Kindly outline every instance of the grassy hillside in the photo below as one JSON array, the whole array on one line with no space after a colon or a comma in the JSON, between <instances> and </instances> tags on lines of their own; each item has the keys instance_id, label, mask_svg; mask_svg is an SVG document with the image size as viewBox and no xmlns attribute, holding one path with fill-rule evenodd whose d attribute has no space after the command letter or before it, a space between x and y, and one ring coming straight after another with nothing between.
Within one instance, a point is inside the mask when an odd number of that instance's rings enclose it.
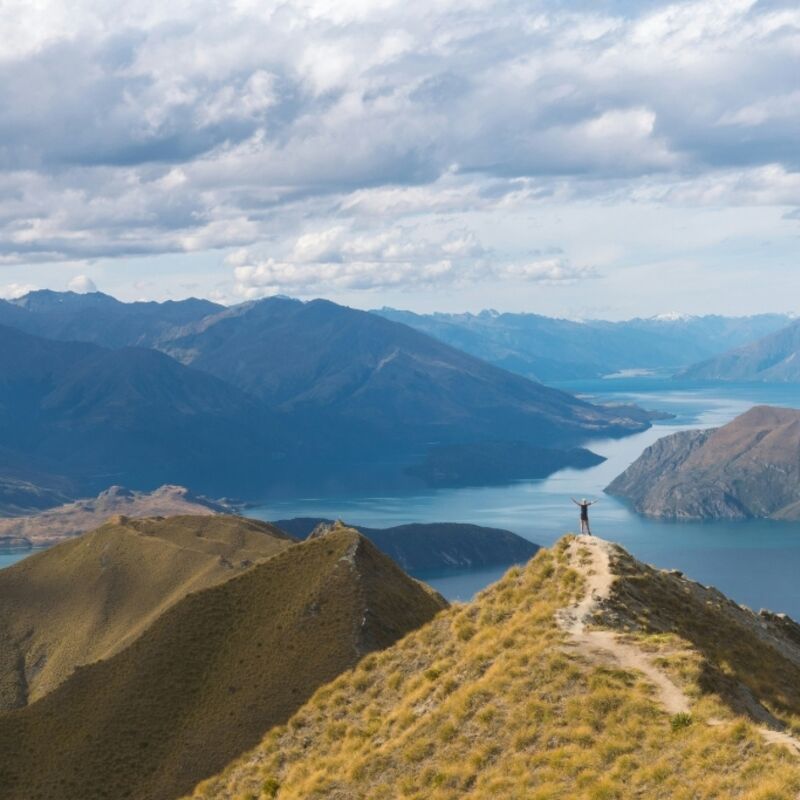
<instances>
[{"instance_id":1,"label":"grassy hillside","mask_svg":"<svg viewBox=\"0 0 800 800\"><path fill-rule=\"evenodd\" d=\"M623 667L612 657L577 646L563 625L563 608L573 609L597 577L589 545L567 537L549 551L542 551L524 568L514 568L470 604L452 608L384 652L367 657L357 667L321 689L290 720L217 777L198 786L193 800L272 798L280 800L412 798L418 800L497 798L607 800L614 798L789 800L800 792L800 760L787 748L768 743L757 710L764 705L787 716L800 711L798 653L778 624L762 630L757 615L740 610L717 593L695 593L695 585L679 576L652 571L611 546L612 587L591 631L607 642L624 642L654 664L687 700L689 712L673 713L664 709L652 684L639 671ZM743 694L752 698L748 712L731 699ZM763 672L757 654L770 664Z\"/></svg>"},{"instance_id":2,"label":"grassy hillside","mask_svg":"<svg viewBox=\"0 0 800 800\"><path fill-rule=\"evenodd\" d=\"M254 745L274 725L287 721L318 687L354 665L365 653L388 645L428 620L445 605L439 596L408 577L355 531L340 528L327 536L292 546L231 580L185 597L157 619L138 639L114 657L78 670L69 680L34 704L0 715L0 795L5 800L91 800L95 798L129 798L147 800L177 797Z\"/></svg>"},{"instance_id":3,"label":"grassy hillside","mask_svg":"<svg viewBox=\"0 0 800 800\"><path fill-rule=\"evenodd\" d=\"M38 699L68 678L76 666L111 657L138 637L154 620L189 593L223 582L291 545L293 540L269 524L235 517L178 516L166 519L117 519L84 536L33 555L0 572L0 702L0 710L21 706Z\"/></svg>"}]
</instances>

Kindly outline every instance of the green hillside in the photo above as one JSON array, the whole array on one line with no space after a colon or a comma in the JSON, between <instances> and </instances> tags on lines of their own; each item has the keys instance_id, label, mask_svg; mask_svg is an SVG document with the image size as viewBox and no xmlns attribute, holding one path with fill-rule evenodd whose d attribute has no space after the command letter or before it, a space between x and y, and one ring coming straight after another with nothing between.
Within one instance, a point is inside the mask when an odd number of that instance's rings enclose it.
<instances>
[{"instance_id":1,"label":"green hillside","mask_svg":"<svg viewBox=\"0 0 800 800\"><path fill-rule=\"evenodd\" d=\"M239 576L203 591L190 593L163 614L127 648L108 659L80 669L54 691L29 706L0 715L0 796L5 800L90 800L97 798L156 800L177 797L254 745L273 726L287 721L317 688L349 668L371 650L388 646L407 632L431 619L446 604L439 596L407 576L355 531L341 528L326 536L289 547Z\"/></svg>"},{"instance_id":2,"label":"green hillside","mask_svg":"<svg viewBox=\"0 0 800 800\"><path fill-rule=\"evenodd\" d=\"M357 668L320 689L285 725L270 733L257 748L196 789L193 800L260 798L362 800L446 800L512 798L522 800L608 800L615 798L790 800L800 791L800 743L792 736L800 719L800 652L795 623L762 617L683 577L646 568L617 547L597 539L567 537L522 568L515 568L471 603L451 608L389 649L364 659Z\"/></svg>"},{"instance_id":3,"label":"green hillside","mask_svg":"<svg viewBox=\"0 0 800 800\"><path fill-rule=\"evenodd\" d=\"M292 544L292 539L268 524L236 517L177 516L165 519L137 519L117 518L90 533L31 556L0 572L0 710L17 707L40 698L68 677L78 665L110 657L134 640L158 617L187 594L223 582Z\"/></svg>"}]
</instances>

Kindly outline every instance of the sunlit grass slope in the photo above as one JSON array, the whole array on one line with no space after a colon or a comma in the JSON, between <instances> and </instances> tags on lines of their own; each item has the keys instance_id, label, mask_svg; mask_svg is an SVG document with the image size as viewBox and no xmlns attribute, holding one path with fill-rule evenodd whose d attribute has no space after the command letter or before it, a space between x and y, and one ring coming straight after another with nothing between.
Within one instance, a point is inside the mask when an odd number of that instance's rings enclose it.
<instances>
[{"instance_id":1,"label":"sunlit grass slope","mask_svg":"<svg viewBox=\"0 0 800 800\"><path fill-rule=\"evenodd\" d=\"M131 643L163 612L187 594L225 581L291 545L293 540L271 525L231 516L179 516L162 519L129 519L117 517L91 533L31 556L0 572L0 710L18 707L39 698L60 684L78 665L109 657Z\"/></svg>"},{"instance_id":2,"label":"sunlit grass slope","mask_svg":"<svg viewBox=\"0 0 800 800\"><path fill-rule=\"evenodd\" d=\"M154 800L177 797L254 745L273 725L285 722L319 687L350 667L373 648L384 647L428 620L446 605L439 596L407 576L354 530L340 529L324 537L293 545L228 582L188 595L163 614L127 648L108 660L81 668L56 689L32 705L0 715L0 796L5 800L91 800L95 798Z\"/></svg>"},{"instance_id":3,"label":"sunlit grass slope","mask_svg":"<svg viewBox=\"0 0 800 800\"><path fill-rule=\"evenodd\" d=\"M291 800L334 798L338 800L501 798L511 800L605 800L619 798L789 800L800 792L800 764L787 749L766 744L752 721L733 712L727 699L702 680L703 655L679 635L641 634L651 639L669 640L669 659L685 690L695 698L691 715L670 716L657 704L645 679L569 647L554 615L581 595L582 578L568 562L566 539L552 549L540 552L525 568L512 568L504 578L467 605L452 607L387 650L365 657L358 666L320 689L287 723L268 734L259 746L195 789L194 800L272 798ZM702 611L673 600L662 607L665 616ZM715 636L712 608L698 623L697 636ZM666 601L657 583L645 599L656 608ZM723 651L711 649L707 653L737 659L735 645ZM637 604L636 616L642 619L646 609Z\"/></svg>"},{"instance_id":4,"label":"sunlit grass slope","mask_svg":"<svg viewBox=\"0 0 800 800\"><path fill-rule=\"evenodd\" d=\"M664 666L685 682L696 697L718 695L731 710L800 736L800 626L788 617L767 612L757 613L730 600L717 590L686 579L679 573L657 570L635 560L621 548L617 548L611 567L617 577L607 607L597 620L626 631L631 639L647 650L660 654Z\"/></svg>"}]
</instances>

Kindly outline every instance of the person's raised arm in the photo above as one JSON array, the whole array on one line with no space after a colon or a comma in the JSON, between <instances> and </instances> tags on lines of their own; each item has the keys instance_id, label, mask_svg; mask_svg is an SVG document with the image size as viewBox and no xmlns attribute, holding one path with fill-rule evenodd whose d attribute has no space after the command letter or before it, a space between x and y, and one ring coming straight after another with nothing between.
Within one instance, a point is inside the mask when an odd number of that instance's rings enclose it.
<instances>
[{"instance_id":1,"label":"person's raised arm","mask_svg":"<svg viewBox=\"0 0 800 800\"><path fill-rule=\"evenodd\" d=\"M589 505L593 505L599 502L603 498L599 498L589 503Z\"/></svg>"},{"instance_id":2,"label":"person's raised arm","mask_svg":"<svg viewBox=\"0 0 800 800\"><path fill-rule=\"evenodd\" d=\"M571 498L572 502L579 506L582 504L577 500L575 498Z\"/></svg>"}]
</instances>

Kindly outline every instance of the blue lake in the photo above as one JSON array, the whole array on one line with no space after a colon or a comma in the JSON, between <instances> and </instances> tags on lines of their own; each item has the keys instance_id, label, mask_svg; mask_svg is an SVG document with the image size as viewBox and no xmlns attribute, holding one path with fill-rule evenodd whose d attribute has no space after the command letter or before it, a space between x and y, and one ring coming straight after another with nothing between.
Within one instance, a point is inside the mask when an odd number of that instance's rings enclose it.
<instances>
[{"instance_id":1,"label":"blue lake","mask_svg":"<svg viewBox=\"0 0 800 800\"><path fill-rule=\"evenodd\" d=\"M269 520L298 516L341 518L356 525L383 527L417 521L456 521L506 528L546 547L577 526L576 510L569 497L603 498L592 510L592 530L599 536L618 542L639 558L660 567L682 569L690 578L716 586L739 602L757 609L765 607L800 617L800 523L777 523L766 521L685 523L650 520L636 515L620 501L602 494L603 488L658 438L681 429L714 427L723 424L760 402L800 408L800 387L753 385L686 387L669 380L633 378L564 385L566 389L605 401L630 402L672 413L676 418L658 424L644 433L619 440L595 440L587 445L608 460L589 470L564 470L544 480L520 482L509 486L421 491L400 496L304 497L275 501L248 511L251 516ZM420 575L451 599L466 599L502 575L503 569Z\"/></svg>"},{"instance_id":2,"label":"blue lake","mask_svg":"<svg viewBox=\"0 0 800 800\"><path fill-rule=\"evenodd\" d=\"M660 567L676 568L702 583L715 585L734 599L753 608L765 607L800 617L800 523L776 523L765 521L684 523L649 520L632 513L621 501L603 495L601 490L655 440L676 430L719 426L758 403L800 407L800 386L683 386L673 381L653 378L629 378L568 384L561 387L602 401L631 402L672 413L676 418L658 424L644 433L619 440L595 440L587 445L608 460L586 471L564 470L544 480L520 482L509 486L432 490L389 496L292 497L247 510L248 515L266 520L302 516L341 518L354 524L378 528L412 522L456 521L506 528L546 547L577 526L577 514L569 497L603 498L592 510L592 530L598 535L620 543L640 559ZM464 600L499 577L505 570L497 568L465 572L444 572L421 575L450 599ZM0 553L0 568L22 558L26 552Z\"/></svg>"}]
</instances>

